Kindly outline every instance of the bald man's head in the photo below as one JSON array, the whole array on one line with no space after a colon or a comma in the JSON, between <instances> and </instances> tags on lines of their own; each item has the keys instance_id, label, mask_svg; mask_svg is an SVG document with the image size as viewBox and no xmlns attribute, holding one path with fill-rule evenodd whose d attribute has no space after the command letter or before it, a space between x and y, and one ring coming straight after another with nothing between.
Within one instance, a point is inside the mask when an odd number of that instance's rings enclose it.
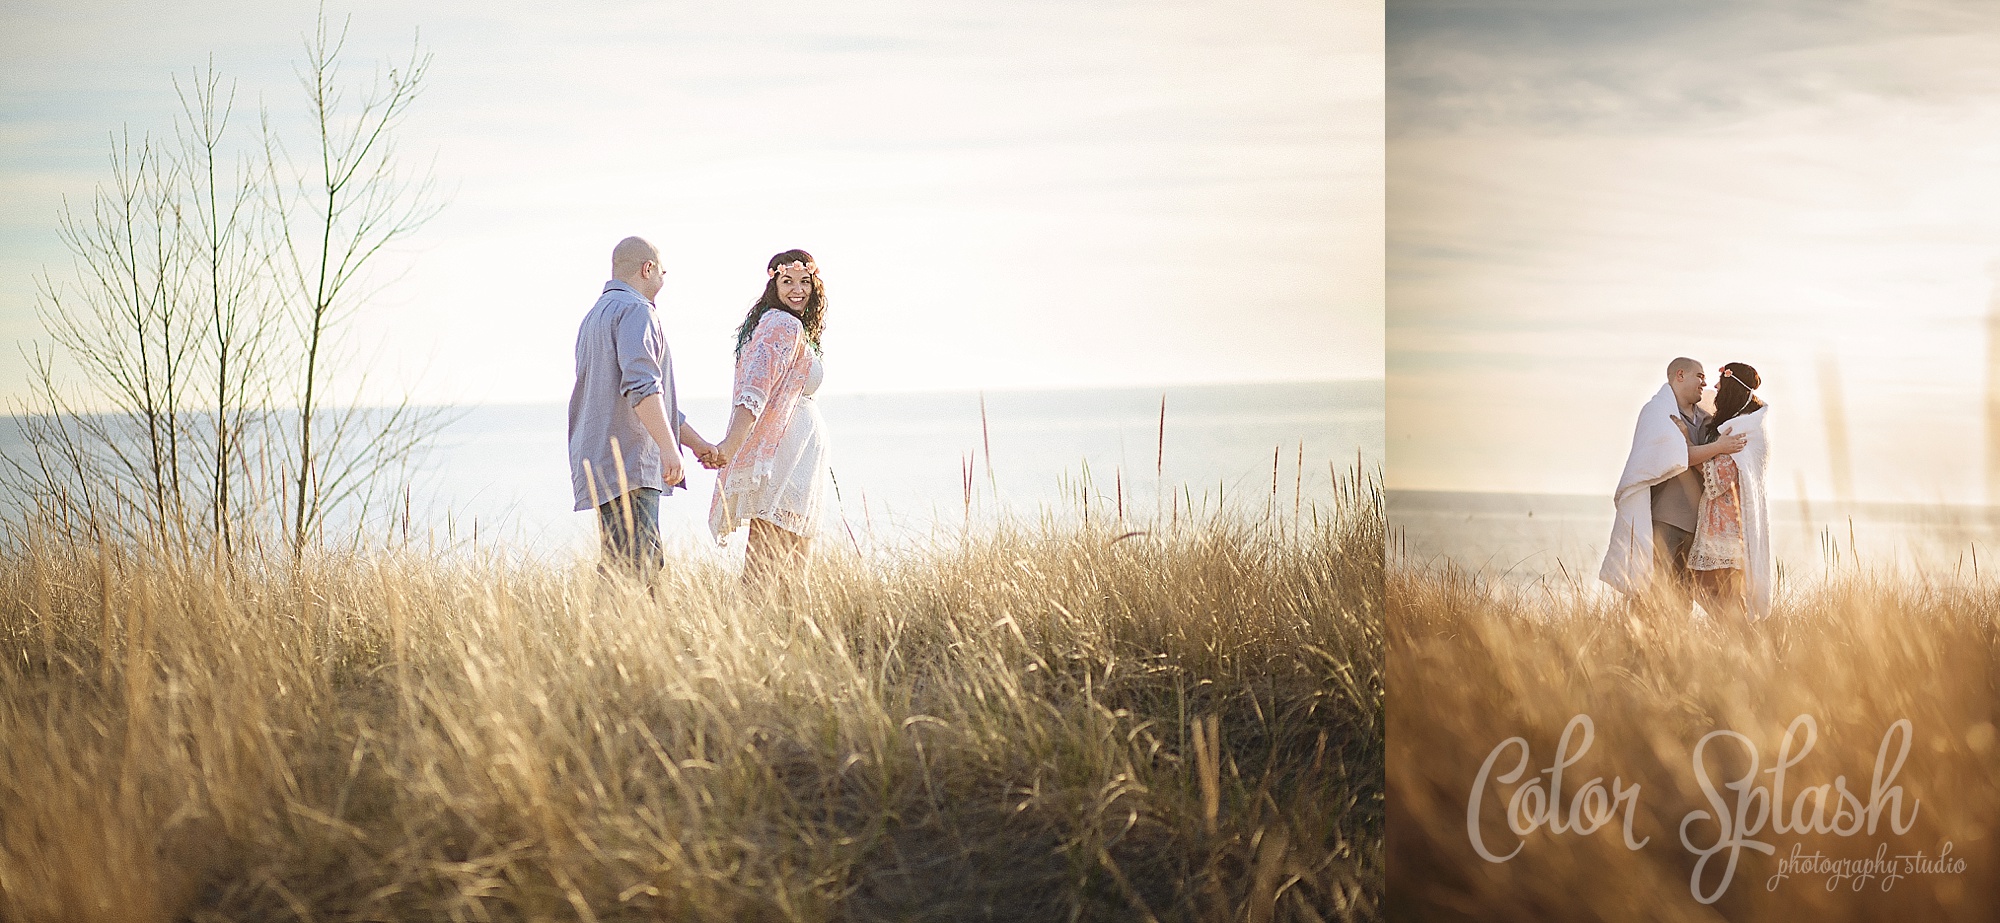
<instances>
[{"instance_id":1,"label":"bald man's head","mask_svg":"<svg viewBox=\"0 0 2000 923\"><path fill-rule=\"evenodd\" d=\"M1704 369L1698 361L1685 357L1679 357L1671 361L1667 369L1667 380L1679 403L1684 407L1689 406L1700 400L1702 392L1706 384Z\"/></svg>"},{"instance_id":2,"label":"bald man's head","mask_svg":"<svg viewBox=\"0 0 2000 923\"><path fill-rule=\"evenodd\" d=\"M633 235L622 240L613 248L612 265L614 277L623 279L638 272L643 262L650 261L658 262L658 252L648 241Z\"/></svg>"},{"instance_id":3,"label":"bald man's head","mask_svg":"<svg viewBox=\"0 0 2000 923\"><path fill-rule=\"evenodd\" d=\"M662 280L657 249L643 238L632 236L621 240L614 248L612 256L612 277L631 286L648 299L655 298L661 286Z\"/></svg>"}]
</instances>

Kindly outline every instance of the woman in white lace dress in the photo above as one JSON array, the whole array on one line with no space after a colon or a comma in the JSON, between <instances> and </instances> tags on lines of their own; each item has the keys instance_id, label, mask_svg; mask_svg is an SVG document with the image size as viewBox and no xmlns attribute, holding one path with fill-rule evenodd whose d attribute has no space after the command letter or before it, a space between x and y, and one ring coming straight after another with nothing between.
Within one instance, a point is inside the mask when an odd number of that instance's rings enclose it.
<instances>
[{"instance_id":1,"label":"woman in white lace dress","mask_svg":"<svg viewBox=\"0 0 2000 923\"><path fill-rule=\"evenodd\" d=\"M710 529L719 542L747 522L749 535L744 574L745 584L760 584L773 574L802 572L819 518L828 464L826 429L812 397L824 375L819 347L826 309L825 291L812 256L803 250L788 250L768 260L766 288L739 328L731 415L726 435L715 447L726 463L718 476L710 514Z\"/></svg>"},{"instance_id":2,"label":"woman in white lace dress","mask_svg":"<svg viewBox=\"0 0 2000 923\"><path fill-rule=\"evenodd\" d=\"M1716 413L1707 425L1717 434L1744 434L1749 441L1739 453L1717 455L1702 465L1704 491L1697 511L1697 527L1688 556L1688 567L1703 608L1718 617L1732 621L1762 618L1769 613L1771 592L1768 516L1764 487L1769 452L1764 427L1767 404L1754 393L1762 378L1753 366L1732 362L1722 366L1715 398Z\"/></svg>"}]
</instances>

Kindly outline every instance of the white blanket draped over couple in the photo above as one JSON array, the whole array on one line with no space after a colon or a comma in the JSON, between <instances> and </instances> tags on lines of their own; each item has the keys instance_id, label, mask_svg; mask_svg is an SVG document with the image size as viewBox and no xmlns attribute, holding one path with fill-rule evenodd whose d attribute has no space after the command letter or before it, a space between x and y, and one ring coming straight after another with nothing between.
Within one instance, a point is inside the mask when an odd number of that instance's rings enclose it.
<instances>
[{"instance_id":1,"label":"white blanket draped over couple","mask_svg":"<svg viewBox=\"0 0 2000 923\"><path fill-rule=\"evenodd\" d=\"M1699 405L1708 380L1700 362L1680 357L1668 365L1667 381L1639 413L1628 458L1615 493L1616 516L1599 577L1629 599L1654 603L1685 614L1697 600L1712 617L1760 619L1769 614L1773 590L1766 483L1769 453L1766 431L1767 404L1755 394L1762 378L1752 366L1733 362L1720 367L1712 412Z\"/></svg>"}]
</instances>

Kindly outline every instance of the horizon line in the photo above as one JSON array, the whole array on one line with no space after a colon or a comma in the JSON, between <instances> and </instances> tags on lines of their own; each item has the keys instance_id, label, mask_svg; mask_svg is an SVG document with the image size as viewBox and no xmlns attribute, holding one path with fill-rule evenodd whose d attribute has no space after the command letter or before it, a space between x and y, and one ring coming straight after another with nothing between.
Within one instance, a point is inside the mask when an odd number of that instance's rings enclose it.
<instances>
[{"instance_id":1,"label":"horizon line","mask_svg":"<svg viewBox=\"0 0 2000 923\"><path fill-rule=\"evenodd\" d=\"M1094 391L1162 391L1182 389L1296 385L1313 386L1336 385L1385 385L1385 377L1346 377L1345 378L1222 380L1140 384L973 387L821 392L818 396L849 397L930 394L1011 394ZM328 406L326 412L389 410L401 406L417 410L461 409L480 407L531 407L565 403L568 397L553 397L544 401L442 402L412 401L405 405L386 403ZM678 400L719 400L728 396L725 391L677 392ZM26 408L9 407L0 417L16 418L46 415L46 411L14 412ZM125 412L105 409L77 409L77 413L85 415L111 414ZM181 412L197 414L212 412L207 408L192 408ZM297 411L297 407L284 406L268 408L278 412Z\"/></svg>"}]
</instances>

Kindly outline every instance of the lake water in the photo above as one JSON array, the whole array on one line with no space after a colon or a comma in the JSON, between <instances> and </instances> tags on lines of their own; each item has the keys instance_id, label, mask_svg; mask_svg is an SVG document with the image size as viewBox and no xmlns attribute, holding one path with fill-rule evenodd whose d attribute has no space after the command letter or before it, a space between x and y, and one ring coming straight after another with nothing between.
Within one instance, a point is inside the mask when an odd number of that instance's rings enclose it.
<instances>
[{"instance_id":1,"label":"lake water","mask_svg":"<svg viewBox=\"0 0 2000 923\"><path fill-rule=\"evenodd\" d=\"M1503 584L1578 583L1592 588L1614 520L1610 496L1592 496L1392 490L1387 493L1391 558L1417 565L1450 564ZM1975 564L1989 575L2000 571L2000 510L1982 506L1867 503L1806 503L1778 500L1771 503L1773 554L1779 572L1810 580L1835 570L1859 567L1892 573L1972 576Z\"/></svg>"},{"instance_id":2,"label":"lake water","mask_svg":"<svg viewBox=\"0 0 2000 923\"><path fill-rule=\"evenodd\" d=\"M1332 471L1381 470L1384 441L1383 384L1377 381L991 392L976 393L824 394L817 398L830 436L837 496L828 496L828 537L864 543L899 539L963 524L968 514L965 466L972 466L972 517L984 519L999 514L1081 516L1086 495L1093 516L1115 516L1121 497L1128 518L1141 521L1174 508L1263 510L1272 500L1274 454L1282 508L1332 501ZM467 407L432 440L418 461L412 506L415 532L449 543L503 544L526 552L558 555L594 551L594 516L571 511L564 404ZM690 490L662 500L663 538L685 554L714 550L705 524L715 475L687 460ZM710 439L721 438L726 408L721 397L686 396L682 402L692 424ZM25 451L17 431L0 427L0 452Z\"/></svg>"},{"instance_id":3,"label":"lake water","mask_svg":"<svg viewBox=\"0 0 2000 923\"><path fill-rule=\"evenodd\" d=\"M974 517L998 513L1080 515L1085 492L1095 515L1114 515L1121 495L1128 518L1145 518L1168 505L1160 488L1176 490L1182 504L1262 509L1270 500L1274 451L1283 501L1327 502L1332 498L1331 470L1345 471L1359 460L1371 472L1382 465L1385 411L1381 381L1112 389L988 392L983 397L977 392L823 395L817 398L829 434L837 495L827 497L831 537L860 540L900 537L963 522L967 515L966 468L971 465ZM432 499L432 524L448 509L453 532L464 536L476 518L483 545L490 535L535 551L587 551L596 539L590 514L571 512L563 404L474 408L440 434L424 464L420 485ZM712 546L705 524L715 475L686 460L690 489L662 500L663 538L685 551ZM688 397L682 403L692 425L711 440L721 438L725 418L722 398ZM1161 400L1165 399L1164 443L1161 437Z\"/></svg>"}]
</instances>

